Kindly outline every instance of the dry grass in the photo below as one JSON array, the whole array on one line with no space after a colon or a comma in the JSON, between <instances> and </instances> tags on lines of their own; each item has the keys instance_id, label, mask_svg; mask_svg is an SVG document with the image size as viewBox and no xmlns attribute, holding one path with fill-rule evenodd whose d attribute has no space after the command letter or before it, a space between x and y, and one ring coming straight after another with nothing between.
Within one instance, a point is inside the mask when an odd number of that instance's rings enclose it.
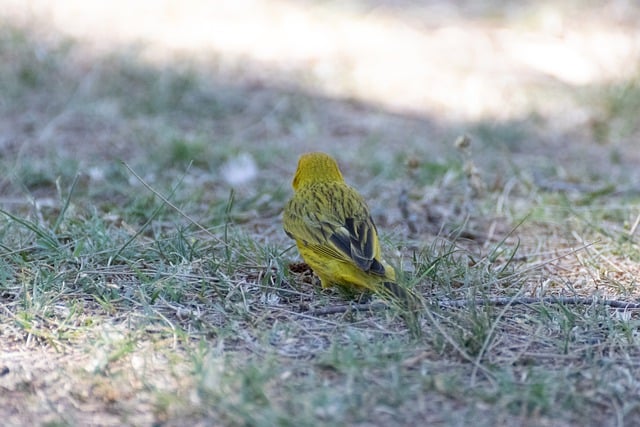
<instances>
[{"instance_id":1,"label":"dry grass","mask_svg":"<svg viewBox=\"0 0 640 427\"><path fill-rule=\"evenodd\" d=\"M639 302L638 161L638 9L630 2L602 5L587 1L510 6L496 2L479 8L474 2L324 2L253 1L253 14L225 2L137 2L131 7L65 0L54 6L34 0L26 2L1 1L0 52L0 233L0 415L6 425L471 425L632 425L640 413L640 361L638 309L604 306L603 299ZM321 291L280 228L280 215L298 154L316 148L337 156L347 177L369 200L389 258L428 303L419 320L423 336L415 337L394 310L384 310L375 302L352 306L340 292ZM469 133L471 147L456 147L457 136ZM579 304L552 303L552 297L581 298ZM518 304L520 298L541 298L541 303Z\"/></svg>"}]
</instances>

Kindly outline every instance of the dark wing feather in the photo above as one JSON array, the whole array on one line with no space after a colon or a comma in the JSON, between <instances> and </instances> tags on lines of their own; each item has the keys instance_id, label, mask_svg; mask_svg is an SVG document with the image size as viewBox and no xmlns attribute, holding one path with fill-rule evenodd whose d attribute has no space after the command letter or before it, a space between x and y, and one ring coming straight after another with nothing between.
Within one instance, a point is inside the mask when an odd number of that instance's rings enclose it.
<instances>
[{"instance_id":1,"label":"dark wing feather","mask_svg":"<svg viewBox=\"0 0 640 427\"><path fill-rule=\"evenodd\" d=\"M341 183L323 183L323 185L302 190L290 201L285 210L285 230L288 235L319 252L334 258L353 261L363 271L381 275L385 274L384 266L379 262L379 248L377 230L371 218L367 205L359 194L351 188ZM336 193L345 197L335 197Z\"/></svg>"}]
</instances>

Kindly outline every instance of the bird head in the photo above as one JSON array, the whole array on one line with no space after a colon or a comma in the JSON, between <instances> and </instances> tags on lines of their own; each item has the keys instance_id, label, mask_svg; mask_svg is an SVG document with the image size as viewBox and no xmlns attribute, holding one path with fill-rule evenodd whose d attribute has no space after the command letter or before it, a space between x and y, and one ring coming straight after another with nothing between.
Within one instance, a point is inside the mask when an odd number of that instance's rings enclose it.
<instances>
[{"instance_id":1,"label":"bird head","mask_svg":"<svg viewBox=\"0 0 640 427\"><path fill-rule=\"evenodd\" d=\"M330 156L321 152L304 153L300 158L292 184L294 191L302 187L311 183L319 182L323 181L328 182L343 182L344 179L335 160Z\"/></svg>"}]
</instances>

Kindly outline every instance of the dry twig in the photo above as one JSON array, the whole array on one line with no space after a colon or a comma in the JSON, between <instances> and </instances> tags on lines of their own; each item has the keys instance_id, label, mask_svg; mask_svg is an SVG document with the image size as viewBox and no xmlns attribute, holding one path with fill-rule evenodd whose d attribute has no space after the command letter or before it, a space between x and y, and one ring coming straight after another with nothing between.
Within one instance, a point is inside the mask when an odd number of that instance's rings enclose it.
<instances>
[{"instance_id":1,"label":"dry twig","mask_svg":"<svg viewBox=\"0 0 640 427\"><path fill-rule=\"evenodd\" d=\"M490 305L494 306L517 305L546 304L575 305L595 305L599 304L613 308L630 309L640 309L640 303L618 300L600 300L595 298L579 297L546 297L542 298L528 297L517 298L501 297L497 297L484 300L471 301L464 299L445 301L439 301L438 304L441 308L459 308L468 306L473 304L478 305ZM327 307L311 311L305 312L306 315L317 316L324 316L334 314L345 313L351 311L377 311L389 308L387 304L380 302L372 302L374 303L354 304L347 304Z\"/></svg>"},{"instance_id":2,"label":"dry twig","mask_svg":"<svg viewBox=\"0 0 640 427\"><path fill-rule=\"evenodd\" d=\"M517 298L513 299L508 297L500 297L484 300L477 300L472 303L479 305L493 305L497 306L510 305L545 304L578 305L590 305L599 304L615 308L637 309L640 308L640 303L631 302L619 300L598 300L597 298L579 297L546 297L542 298L528 297ZM445 302L439 302L440 307L464 307L470 305L470 301L466 300L453 300Z\"/></svg>"}]
</instances>

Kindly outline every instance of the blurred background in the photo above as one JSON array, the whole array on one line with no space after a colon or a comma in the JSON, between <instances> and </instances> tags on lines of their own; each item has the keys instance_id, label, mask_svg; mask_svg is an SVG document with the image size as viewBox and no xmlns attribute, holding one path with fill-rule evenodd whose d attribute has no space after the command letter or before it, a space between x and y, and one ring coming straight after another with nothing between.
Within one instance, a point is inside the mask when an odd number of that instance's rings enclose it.
<instances>
[{"instance_id":1,"label":"blurred background","mask_svg":"<svg viewBox=\"0 0 640 427\"><path fill-rule=\"evenodd\" d=\"M80 172L81 188L99 204L119 203L129 198L134 181L116 160L125 160L149 180L172 182L192 160L196 172L184 178L191 188L184 198L204 202L227 193L229 187L246 188L254 195L281 193L276 202L284 200L299 153L321 149L339 157L351 178L370 196L375 193L372 175L391 181L405 177L408 159L416 159L421 184L429 185L450 167L455 137L466 132L472 137L475 160L491 182L504 181L511 172L532 180L540 173L546 178L590 184L638 184L640 95L640 7L633 1L568 0L564 1L308 1L301 0L163 1L1 0L0 5L0 166L6 171L0 179L0 191L6 195L49 195Z\"/></svg>"}]
</instances>

